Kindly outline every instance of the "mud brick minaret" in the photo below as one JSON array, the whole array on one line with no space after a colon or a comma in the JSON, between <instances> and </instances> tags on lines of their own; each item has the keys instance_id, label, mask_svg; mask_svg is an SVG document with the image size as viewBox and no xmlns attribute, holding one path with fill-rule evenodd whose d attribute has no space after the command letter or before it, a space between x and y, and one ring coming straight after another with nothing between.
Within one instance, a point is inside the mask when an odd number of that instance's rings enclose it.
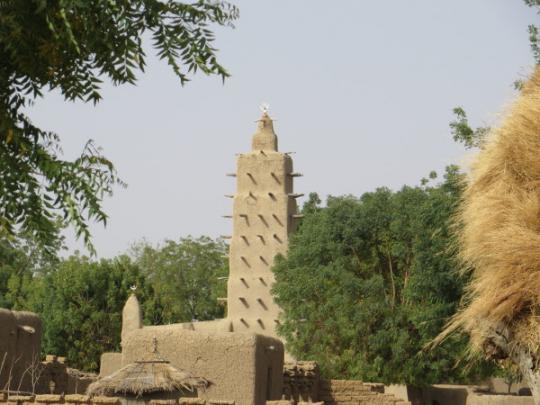
<instances>
[{"instance_id":1,"label":"mud brick minaret","mask_svg":"<svg viewBox=\"0 0 540 405\"><path fill-rule=\"evenodd\" d=\"M258 123L256 132L253 136L251 152L238 155L236 172L237 190L233 197L233 232L230 242L228 290L227 304L228 318L234 331L247 331L266 335L277 336L276 331L280 309L274 301L271 292L274 276L271 270L274 258L278 254L286 254L290 235L293 231L298 217L296 199L299 195L293 193L293 178L300 175L293 172L293 163L289 154L278 152L278 140L273 128L273 122L265 111Z\"/></svg>"}]
</instances>

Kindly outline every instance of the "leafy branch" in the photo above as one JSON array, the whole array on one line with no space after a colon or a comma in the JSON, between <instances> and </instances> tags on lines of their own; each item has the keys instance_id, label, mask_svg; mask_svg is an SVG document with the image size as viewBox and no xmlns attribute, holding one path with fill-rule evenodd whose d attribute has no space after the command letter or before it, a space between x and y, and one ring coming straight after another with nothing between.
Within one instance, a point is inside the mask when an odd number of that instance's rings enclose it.
<instances>
[{"instance_id":1,"label":"leafy branch","mask_svg":"<svg viewBox=\"0 0 540 405\"><path fill-rule=\"evenodd\" d=\"M470 126L466 113L462 107L457 107L452 110L455 115L455 120L449 123L454 141L461 143L468 149L482 146L489 131L489 127L478 127L474 129Z\"/></svg>"},{"instance_id":2,"label":"leafy branch","mask_svg":"<svg viewBox=\"0 0 540 405\"><path fill-rule=\"evenodd\" d=\"M105 77L115 85L135 84L138 71L143 73L147 61L142 39L147 30L160 58L167 61L183 86L198 71L226 79L230 74L217 60L213 34L209 25L231 26L238 17L238 8L222 1L199 0L188 4L175 1L145 0L36 0L26 1L0 0L0 237L16 238L25 234L40 242L52 254L54 250L54 241L59 215L64 225L74 225L77 236L82 237L89 251L94 253L88 222L93 221L106 224L107 216L102 207L103 196L111 195L114 185L123 185L113 165L90 140L78 158L72 161L62 159L59 136L34 125L22 111L47 91L58 90L66 100L98 103L101 99L101 86Z\"/></svg>"}]
</instances>

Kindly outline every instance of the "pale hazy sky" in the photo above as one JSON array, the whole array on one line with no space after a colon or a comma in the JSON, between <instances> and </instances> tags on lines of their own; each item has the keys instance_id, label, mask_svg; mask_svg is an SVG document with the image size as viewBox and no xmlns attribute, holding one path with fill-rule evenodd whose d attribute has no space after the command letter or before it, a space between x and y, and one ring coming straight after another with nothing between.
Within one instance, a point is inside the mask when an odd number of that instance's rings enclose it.
<instances>
[{"instance_id":1,"label":"pale hazy sky","mask_svg":"<svg viewBox=\"0 0 540 405\"><path fill-rule=\"evenodd\" d=\"M36 124L60 134L66 157L73 157L91 137L115 163L128 189L119 188L104 204L110 218L107 228L92 226L98 257L110 257L128 249L133 242L145 238L152 243L187 236L231 234L231 222L220 217L231 212L231 201L222 195L234 193L235 180L224 175L235 170L235 153L248 151L262 100L270 104L281 151L294 151L295 170L305 175L296 181L296 192L317 192L325 199L327 195L360 194L384 185L395 189L418 182L432 170L442 171L446 165L462 161L466 151L453 143L448 126L453 106L463 105L475 125L493 124L514 95L512 81L529 73L534 63L528 45L527 24L538 23L538 16L520 0L343 0L327 1L311 0L233 0L241 12L235 29L217 29L219 57L233 76L223 84L218 78L198 76L183 89L166 65L150 57L148 69L136 86L104 87L104 100L97 106L67 103L53 93L37 103L29 113ZM67 233L70 251L83 246Z\"/></svg>"}]
</instances>

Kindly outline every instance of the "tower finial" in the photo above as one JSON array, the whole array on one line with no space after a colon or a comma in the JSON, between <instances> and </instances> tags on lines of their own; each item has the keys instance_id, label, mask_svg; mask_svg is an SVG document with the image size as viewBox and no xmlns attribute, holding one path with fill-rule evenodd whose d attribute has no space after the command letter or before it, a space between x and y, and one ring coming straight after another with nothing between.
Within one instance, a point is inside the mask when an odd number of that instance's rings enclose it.
<instances>
[{"instance_id":1,"label":"tower finial","mask_svg":"<svg viewBox=\"0 0 540 405\"><path fill-rule=\"evenodd\" d=\"M261 118L257 122L257 130L253 137L252 142L252 150L257 151L277 151L277 137L274 131L273 126L273 122L268 113L269 109L269 105L267 103L263 103L259 106L262 113Z\"/></svg>"},{"instance_id":2,"label":"tower finial","mask_svg":"<svg viewBox=\"0 0 540 405\"><path fill-rule=\"evenodd\" d=\"M269 116L270 105L268 103L264 102L263 101L259 107L264 116Z\"/></svg>"}]
</instances>

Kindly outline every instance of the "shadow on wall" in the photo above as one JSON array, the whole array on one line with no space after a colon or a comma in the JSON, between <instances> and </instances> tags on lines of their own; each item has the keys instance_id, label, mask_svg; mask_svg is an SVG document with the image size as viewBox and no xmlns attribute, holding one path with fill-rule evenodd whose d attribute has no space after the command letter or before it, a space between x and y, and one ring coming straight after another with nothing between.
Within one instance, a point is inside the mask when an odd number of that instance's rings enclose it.
<instances>
[{"instance_id":1,"label":"shadow on wall","mask_svg":"<svg viewBox=\"0 0 540 405\"><path fill-rule=\"evenodd\" d=\"M42 324L40 319L36 314L28 312L18 312L0 308L0 389L21 391L34 392L39 379L39 372L41 360L41 342Z\"/></svg>"},{"instance_id":2,"label":"shadow on wall","mask_svg":"<svg viewBox=\"0 0 540 405\"><path fill-rule=\"evenodd\" d=\"M68 368L61 357L48 356L44 362L41 361L41 342L42 324L40 318L35 313L12 311L0 308L0 391L24 393L63 393L67 394L84 392L90 383L96 379L95 375Z\"/></svg>"},{"instance_id":3,"label":"shadow on wall","mask_svg":"<svg viewBox=\"0 0 540 405\"><path fill-rule=\"evenodd\" d=\"M427 388L421 390L423 402L424 404L435 405L435 404L442 405L466 405L468 401L468 397L472 390L470 386L436 385L438 386L425 387ZM412 401L414 405L416 401Z\"/></svg>"}]
</instances>

